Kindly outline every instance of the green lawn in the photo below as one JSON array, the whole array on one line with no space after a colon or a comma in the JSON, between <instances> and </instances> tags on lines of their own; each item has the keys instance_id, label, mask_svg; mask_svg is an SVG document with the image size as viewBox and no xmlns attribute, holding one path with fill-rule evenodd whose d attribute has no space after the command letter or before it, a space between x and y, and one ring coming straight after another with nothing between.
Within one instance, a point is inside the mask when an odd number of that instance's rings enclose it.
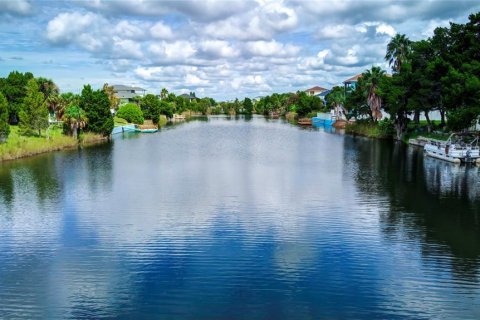
<instances>
[{"instance_id":1,"label":"green lawn","mask_svg":"<svg viewBox=\"0 0 480 320\"><path fill-rule=\"evenodd\" d=\"M48 152L78 147L78 141L72 137L64 135L61 129L57 127L49 130L49 139L46 138L44 130L41 137L35 136L23 136L19 134L19 128L16 126L11 126L10 134L6 143L0 144L0 161L11 160L43 153ZM105 139L98 135L88 133L83 135L83 144L91 144Z\"/></svg>"}]
</instances>

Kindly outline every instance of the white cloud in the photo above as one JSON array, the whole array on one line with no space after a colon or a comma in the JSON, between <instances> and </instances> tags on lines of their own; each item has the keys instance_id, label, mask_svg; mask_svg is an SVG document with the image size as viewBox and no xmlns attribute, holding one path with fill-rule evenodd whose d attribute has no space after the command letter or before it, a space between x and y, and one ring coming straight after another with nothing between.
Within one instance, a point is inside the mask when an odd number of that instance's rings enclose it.
<instances>
[{"instance_id":1,"label":"white cloud","mask_svg":"<svg viewBox=\"0 0 480 320\"><path fill-rule=\"evenodd\" d=\"M255 41L247 42L245 46L246 51L250 54L255 56L274 57L290 57L295 56L300 52L300 47L295 46L290 44L284 44L273 40L274 41Z\"/></svg>"},{"instance_id":2,"label":"white cloud","mask_svg":"<svg viewBox=\"0 0 480 320\"><path fill-rule=\"evenodd\" d=\"M151 34L153 38L160 39L165 39L165 40L173 38L173 34L172 30L170 26L166 25L162 22L158 22L150 28L150 34Z\"/></svg>"},{"instance_id":3,"label":"white cloud","mask_svg":"<svg viewBox=\"0 0 480 320\"><path fill-rule=\"evenodd\" d=\"M229 42L225 41L217 40L208 40L201 42L199 46L201 51L211 57L216 58L228 58L237 57L240 51L232 47Z\"/></svg>"},{"instance_id":4,"label":"white cloud","mask_svg":"<svg viewBox=\"0 0 480 320\"><path fill-rule=\"evenodd\" d=\"M31 1L25 0L15 0L13 1L8 0L4 1L0 1L0 14L4 13L16 15L25 16L31 14L33 11L33 7L31 3Z\"/></svg>"},{"instance_id":5,"label":"white cloud","mask_svg":"<svg viewBox=\"0 0 480 320\"><path fill-rule=\"evenodd\" d=\"M185 60L193 57L197 50L191 43L187 41L183 41L167 42L163 41L163 42L157 44L153 44L149 46L149 52L153 55L151 59L159 63L166 62L186 62Z\"/></svg>"}]
</instances>

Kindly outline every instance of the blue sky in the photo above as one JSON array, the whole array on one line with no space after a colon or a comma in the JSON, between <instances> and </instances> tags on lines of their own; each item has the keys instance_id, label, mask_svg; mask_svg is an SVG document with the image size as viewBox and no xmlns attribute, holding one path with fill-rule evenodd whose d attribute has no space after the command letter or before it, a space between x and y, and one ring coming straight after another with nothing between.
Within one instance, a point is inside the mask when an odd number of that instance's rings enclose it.
<instances>
[{"instance_id":1,"label":"blue sky","mask_svg":"<svg viewBox=\"0 0 480 320\"><path fill-rule=\"evenodd\" d=\"M465 23L469 14L480 11L480 2L467 0L383 1L292 0L278 1L261 0L199 1L190 0L176 1L122 0L116 1L96 0L47 1L17 0L0 0L0 76L6 76L11 70L30 71L35 75L52 78L63 91L79 92L84 84L89 83L99 88L105 83L143 86L152 93L158 93L163 86L175 93L195 91L199 97L207 95L219 99L263 95L275 92L289 92L317 85L330 87L368 68L373 64L388 68L384 61L386 43L396 33L404 33L414 41L431 35L436 26L447 26L449 22Z\"/></svg>"}]
</instances>

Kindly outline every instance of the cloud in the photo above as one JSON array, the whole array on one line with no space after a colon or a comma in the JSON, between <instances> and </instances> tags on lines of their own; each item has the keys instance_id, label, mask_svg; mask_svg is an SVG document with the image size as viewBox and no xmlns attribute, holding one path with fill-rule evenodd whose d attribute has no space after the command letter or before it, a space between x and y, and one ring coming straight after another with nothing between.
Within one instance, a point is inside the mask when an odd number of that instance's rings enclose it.
<instances>
[{"instance_id":1,"label":"cloud","mask_svg":"<svg viewBox=\"0 0 480 320\"><path fill-rule=\"evenodd\" d=\"M153 38L158 39L162 39L166 40L168 39L172 39L174 35L173 34L172 29L167 24L166 26L162 21L158 22L149 29L150 33Z\"/></svg>"},{"instance_id":2,"label":"cloud","mask_svg":"<svg viewBox=\"0 0 480 320\"><path fill-rule=\"evenodd\" d=\"M152 60L158 63L169 63L176 62L185 63L187 59L191 58L196 54L197 50L190 42L181 40L182 41L169 42L165 42L157 43L150 45L148 50L152 55Z\"/></svg>"},{"instance_id":3,"label":"cloud","mask_svg":"<svg viewBox=\"0 0 480 320\"><path fill-rule=\"evenodd\" d=\"M216 40L206 40L199 43L200 52L204 54L206 57L214 59L217 58L231 58L238 57L240 51L233 47L230 43L226 41Z\"/></svg>"},{"instance_id":4,"label":"cloud","mask_svg":"<svg viewBox=\"0 0 480 320\"><path fill-rule=\"evenodd\" d=\"M205 27L198 26L199 32L204 32L219 39L255 40L269 40L276 35L293 29L298 23L298 18L297 14L294 10L279 3L268 3L263 6L254 7L250 10L217 22L209 24Z\"/></svg>"},{"instance_id":5,"label":"cloud","mask_svg":"<svg viewBox=\"0 0 480 320\"><path fill-rule=\"evenodd\" d=\"M300 52L300 47L295 46L290 44L284 44L273 40L274 41L255 41L247 42L245 48L247 52L251 55L255 56L272 57L290 57L295 56Z\"/></svg>"},{"instance_id":6,"label":"cloud","mask_svg":"<svg viewBox=\"0 0 480 320\"><path fill-rule=\"evenodd\" d=\"M115 1L103 0L85 0L81 1L77 1L78 4L105 14L132 16L145 16L149 17L162 16L171 13L178 13L196 21L208 21L221 20L225 18L247 10L255 5L255 1L247 0L230 1L214 0L206 0L202 1L190 0L177 1L173 0L161 1L127 0L119 0Z\"/></svg>"},{"instance_id":7,"label":"cloud","mask_svg":"<svg viewBox=\"0 0 480 320\"><path fill-rule=\"evenodd\" d=\"M32 14L33 12L33 7L30 0L16 0L12 1L8 0L5 1L0 1L0 15L3 14L10 14L16 16L27 16Z\"/></svg>"}]
</instances>

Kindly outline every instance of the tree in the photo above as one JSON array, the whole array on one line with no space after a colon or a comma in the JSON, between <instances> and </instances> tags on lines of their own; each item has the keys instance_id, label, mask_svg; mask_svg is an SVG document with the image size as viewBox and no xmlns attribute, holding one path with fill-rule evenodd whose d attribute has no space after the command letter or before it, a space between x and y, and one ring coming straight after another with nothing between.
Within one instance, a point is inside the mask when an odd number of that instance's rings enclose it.
<instances>
[{"instance_id":1,"label":"tree","mask_svg":"<svg viewBox=\"0 0 480 320\"><path fill-rule=\"evenodd\" d=\"M246 97L243 102L243 107L245 114L250 115L252 114L253 108L253 104L251 99L247 97Z\"/></svg>"},{"instance_id":2,"label":"tree","mask_svg":"<svg viewBox=\"0 0 480 320\"><path fill-rule=\"evenodd\" d=\"M154 95L152 94L148 94L144 97L143 97L140 103L140 107L143 113L143 117L146 119L149 119L153 121L156 125L159 121L160 113L160 102L158 98Z\"/></svg>"},{"instance_id":3,"label":"tree","mask_svg":"<svg viewBox=\"0 0 480 320\"><path fill-rule=\"evenodd\" d=\"M162 100L166 98L167 98L168 94L169 94L167 89L166 88L162 88L161 91L160 96Z\"/></svg>"},{"instance_id":4,"label":"tree","mask_svg":"<svg viewBox=\"0 0 480 320\"><path fill-rule=\"evenodd\" d=\"M0 143L5 142L10 132L10 128L8 122L9 115L8 110L8 103L6 99L3 95L4 94L0 93Z\"/></svg>"},{"instance_id":5,"label":"tree","mask_svg":"<svg viewBox=\"0 0 480 320\"><path fill-rule=\"evenodd\" d=\"M396 34L390 41L387 46L387 49L385 59L389 64L394 72L400 72L403 63L406 62L407 58L410 53L411 49L411 41L403 34Z\"/></svg>"},{"instance_id":6,"label":"tree","mask_svg":"<svg viewBox=\"0 0 480 320\"><path fill-rule=\"evenodd\" d=\"M113 118L110 109L110 102L106 93L102 90L93 91L90 85L85 85L83 89L79 100L80 104L79 105L81 109L85 110L88 121L86 129L92 132L101 134L105 136L109 136L113 130L114 124Z\"/></svg>"},{"instance_id":7,"label":"tree","mask_svg":"<svg viewBox=\"0 0 480 320\"><path fill-rule=\"evenodd\" d=\"M327 104L332 106L334 108L337 119L340 118L340 112L343 110L344 113L347 114L345 109L344 108L346 97L345 99L345 95L344 88L342 87L336 86L332 88L331 92L327 94L325 98L327 102Z\"/></svg>"},{"instance_id":8,"label":"tree","mask_svg":"<svg viewBox=\"0 0 480 320\"><path fill-rule=\"evenodd\" d=\"M381 67L372 66L372 68L363 73L362 76L365 86L367 90L367 102L369 106L371 111L372 117L375 121L382 119L382 114L380 110L382 106L382 98L378 95L377 91L380 83L385 76L385 71L380 68Z\"/></svg>"},{"instance_id":9,"label":"tree","mask_svg":"<svg viewBox=\"0 0 480 320\"><path fill-rule=\"evenodd\" d=\"M123 105L118 111L116 115L118 117L126 120L131 123L139 124L143 124L144 120L143 114L141 108L137 105L133 103L130 103Z\"/></svg>"},{"instance_id":10,"label":"tree","mask_svg":"<svg viewBox=\"0 0 480 320\"><path fill-rule=\"evenodd\" d=\"M36 80L38 84L39 88L39 91L43 93L46 100L51 96L55 96L59 94L59 89L57 85L55 84L53 80L41 77L37 77Z\"/></svg>"},{"instance_id":11,"label":"tree","mask_svg":"<svg viewBox=\"0 0 480 320\"><path fill-rule=\"evenodd\" d=\"M48 110L43 93L39 91L39 87L35 79L31 79L28 81L26 95L21 106L21 109L19 113L21 132L26 135L30 135L36 131L40 137L41 133L41 130L48 128Z\"/></svg>"},{"instance_id":12,"label":"tree","mask_svg":"<svg viewBox=\"0 0 480 320\"><path fill-rule=\"evenodd\" d=\"M113 86L109 86L107 82L103 86L103 91L107 94L110 104L110 109L115 110L117 110L119 106L120 102L120 100L117 96L114 90L114 88Z\"/></svg>"},{"instance_id":13,"label":"tree","mask_svg":"<svg viewBox=\"0 0 480 320\"><path fill-rule=\"evenodd\" d=\"M87 117L85 111L81 109L78 105L72 104L66 108L63 118L64 124L64 131L71 135L76 139L78 138L78 134L80 130L86 127L87 121Z\"/></svg>"},{"instance_id":14,"label":"tree","mask_svg":"<svg viewBox=\"0 0 480 320\"><path fill-rule=\"evenodd\" d=\"M23 73L16 71L11 71L7 78L2 79L0 87L1 92L7 100L8 104L9 114L9 124L18 124L18 113L20 109L23 99L26 94L26 89L28 81L33 78L33 74L29 72Z\"/></svg>"}]
</instances>

